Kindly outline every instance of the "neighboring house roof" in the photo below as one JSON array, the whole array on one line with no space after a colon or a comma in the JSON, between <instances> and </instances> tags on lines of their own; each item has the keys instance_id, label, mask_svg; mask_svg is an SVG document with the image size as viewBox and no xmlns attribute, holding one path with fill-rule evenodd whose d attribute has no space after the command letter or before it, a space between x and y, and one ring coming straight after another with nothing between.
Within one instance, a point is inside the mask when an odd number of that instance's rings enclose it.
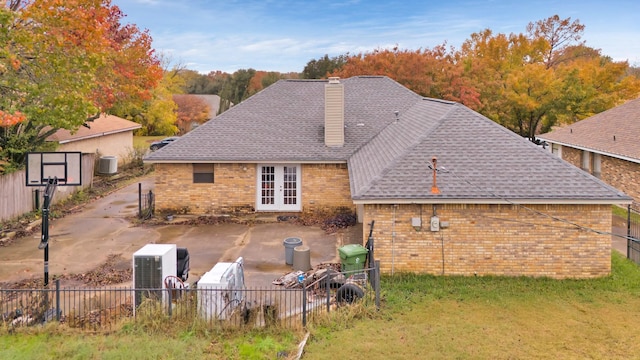
<instances>
[{"instance_id":1,"label":"neighboring house roof","mask_svg":"<svg viewBox=\"0 0 640 360\"><path fill-rule=\"evenodd\" d=\"M348 163L352 197L356 203L412 202L433 203L453 202L458 203L629 203L631 198L481 115L457 103L421 97L387 77L361 76L339 80L344 86L344 107L345 139L343 148L326 147L324 141L324 87L327 80L281 80L182 137L172 144L147 156L144 161L155 163L196 162ZM431 194L432 174L428 167L433 157L437 157L439 194Z\"/></svg>"},{"instance_id":2,"label":"neighboring house roof","mask_svg":"<svg viewBox=\"0 0 640 360\"><path fill-rule=\"evenodd\" d=\"M543 140L561 145L594 152L634 162L640 162L640 98L638 98L578 122L539 136Z\"/></svg>"},{"instance_id":3,"label":"neighboring house roof","mask_svg":"<svg viewBox=\"0 0 640 360\"><path fill-rule=\"evenodd\" d=\"M141 128L140 124L116 116L103 114L96 119L88 123L89 127L81 126L73 135L69 130L61 129L47 138L48 141L56 141L61 144L98 137L118 133L135 130Z\"/></svg>"}]
</instances>

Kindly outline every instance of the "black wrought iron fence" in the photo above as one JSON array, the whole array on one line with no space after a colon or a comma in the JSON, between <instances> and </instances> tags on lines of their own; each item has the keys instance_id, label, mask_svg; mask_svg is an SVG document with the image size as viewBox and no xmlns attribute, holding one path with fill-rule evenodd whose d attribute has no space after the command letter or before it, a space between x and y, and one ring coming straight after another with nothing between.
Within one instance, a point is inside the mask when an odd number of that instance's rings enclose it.
<instances>
[{"instance_id":1,"label":"black wrought iron fence","mask_svg":"<svg viewBox=\"0 0 640 360\"><path fill-rule=\"evenodd\" d=\"M150 218L154 215L155 207L155 195L151 189L146 193L142 193L142 186L140 182L138 185L139 200L138 209L138 217L145 220Z\"/></svg>"},{"instance_id":2,"label":"black wrought iron fence","mask_svg":"<svg viewBox=\"0 0 640 360\"><path fill-rule=\"evenodd\" d=\"M28 326L55 321L72 327L93 330L109 330L128 320L139 321L164 319L168 321L186 320L189 325L197 321L210 328L266 327L275 326L290 328L304 327L312 319L329 313L337 307L357 303L380 307L379 265L373 268L360 270L345 274L346 283L335 283L328 276L304 280L299 287L291 288L276 287L229 289L201 289L197 288L173 289L135 289L128 287L107 287L94 289L80 288L61 288L58 280L53 289L0 289L0 320L8 327Z\"/></svg>"},{"instance_id":3,"label":"black wrought iron fence","mask_svg":"<svg viewBox=\"0 0 640 360\"><path fill-rule=\"evenodd\" d=\"M627 257L635 262L635 263L640 264L640 210L632 208L630 204L628 207L627 228Z\"/></svg>"}]
</instances>

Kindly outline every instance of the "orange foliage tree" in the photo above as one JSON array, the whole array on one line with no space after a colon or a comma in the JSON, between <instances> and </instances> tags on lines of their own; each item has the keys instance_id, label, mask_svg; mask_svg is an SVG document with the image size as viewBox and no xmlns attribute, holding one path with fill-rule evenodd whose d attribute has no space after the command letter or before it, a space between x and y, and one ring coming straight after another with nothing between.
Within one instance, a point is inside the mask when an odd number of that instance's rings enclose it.
<instances>
[{"instance_id":1,"label":"orange foliage tree","mask_svg":"<svg viewBox=\"0 0 640 360\"><path fill-rule=\"evenodd\" d=\"M183 134L191 130L194 124L202 124L211 118L212 109L210 105L203 99L197 95L183 94L173 95L173 99L177 106L177 119L176 124L181 134Z\"/></svg>"},{"instance_id":2,"label":"orange foliage tree","mask_svg":"<svg viewBox=\"0 0 640 360\"><path fill-rule=\"evenodd\" d=\"M615 62L603 55L598 50L587 47L580 41L584 27L580 22L556 16L528 24L526 34L495 34L489 29L473 34L462 46L459 56L460 62L464 64L464 75L479 89L481 103L480 112L515 132L534 141L537 134L546 132L558 123L571 123L607 109L638 96L640 89L638 78L625 75L629 66L627 62Z\"/></svg>"},{"instance_id":3,"label":"orange foliage tree","mask_svg":"<svg viewBox=\"0 0 640 360\"><path fill-rule=\"evenodd\" d=\"M462 77L463 69L455 60L455 54L443 44L432 49L421 50L377 49L372 52L349 56L341 68L332 72L329 76L348 77L362 75L383 75L392 78L410 89L423 96L446 99L460 102L472 108L477 108L479 104L479 93L466 79Z\"/></svg>"},{"instance_id":4,"label":"orange foliage tree","mask_svg":"<svg viewBox=\"0 0 640 360\"><path fill-rule=\"evenodd\" d=\"M151 47L151 39L147 32L141 32L133 25L122 26L121 22L123 15L117 6L112 5L110 0L4 0L0 6L0 87L0 112L17 116L21 121L3 116L4 127L0 137L1 156L17 165L21 163L25 153L42 147L47 136L61 127L74 131L80 126L117 106L147 101L151 90L161 78L162 71Z\"/></svg>"},{"instance_id":5,"label":"orange foliage tree","mask_svg":"<svg viewBox=\"0 0 640 360\"><path fill-rule=\"evenodd\" d=\"M380 49L351 56L344 55L345 62L335 62L336 68L328 76L350 77L360 75L387 75L420 95L460 102L521 135L534 141L537 134L547 131L556 124L573 122L615 106L640 94L640 80L626 62L617 62L601 54L599 50L586 47L581 39L585 27L577 20L563 19L556 15L549 18L527 24L525 33L495 34L489 29L474 33L464 42L459 50L440 45L433 48L416 50ZM308 66L331 60L327 56Z\"/></svg>"}]
</instances>

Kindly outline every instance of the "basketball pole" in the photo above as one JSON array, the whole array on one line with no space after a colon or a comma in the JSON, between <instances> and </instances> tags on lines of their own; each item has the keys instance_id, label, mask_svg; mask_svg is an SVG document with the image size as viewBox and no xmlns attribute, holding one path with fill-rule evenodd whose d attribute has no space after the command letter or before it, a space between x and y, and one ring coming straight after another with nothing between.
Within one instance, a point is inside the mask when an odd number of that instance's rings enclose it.
<instances>
[{"instance_id":1,"label":"basketball pole","mask_svg":"<svg viewBox=\"0 0 640 360\"><path fill-rule=\"evenodd\" d=\"M48 224L51 201L55 192L57 184L57 177L52 178L54 179L49 178L45 187L42 214L42 231L41 242L38 247L40 249L44 249L44 287L48 286L49 280L49 230L49 222Z\"/></svg>"}]
</instances>

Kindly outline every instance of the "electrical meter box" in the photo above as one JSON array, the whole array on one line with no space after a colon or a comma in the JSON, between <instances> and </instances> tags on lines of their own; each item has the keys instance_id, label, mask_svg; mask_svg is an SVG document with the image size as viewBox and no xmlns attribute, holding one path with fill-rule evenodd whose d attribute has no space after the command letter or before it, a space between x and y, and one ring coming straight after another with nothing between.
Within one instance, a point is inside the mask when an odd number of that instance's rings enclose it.
<instances>
[{"instance_id":1,"label":"electrical meter box","mask_svg":"<svg viewBox=\"0 0 640 360\"><path fill-rule=\"evenodd\" d=\"M432 216L431 218L430 225L430 229L432 232L436 232L440 230L440 222L438 217L436 216Z\"/></svg>"}]
</instances>

